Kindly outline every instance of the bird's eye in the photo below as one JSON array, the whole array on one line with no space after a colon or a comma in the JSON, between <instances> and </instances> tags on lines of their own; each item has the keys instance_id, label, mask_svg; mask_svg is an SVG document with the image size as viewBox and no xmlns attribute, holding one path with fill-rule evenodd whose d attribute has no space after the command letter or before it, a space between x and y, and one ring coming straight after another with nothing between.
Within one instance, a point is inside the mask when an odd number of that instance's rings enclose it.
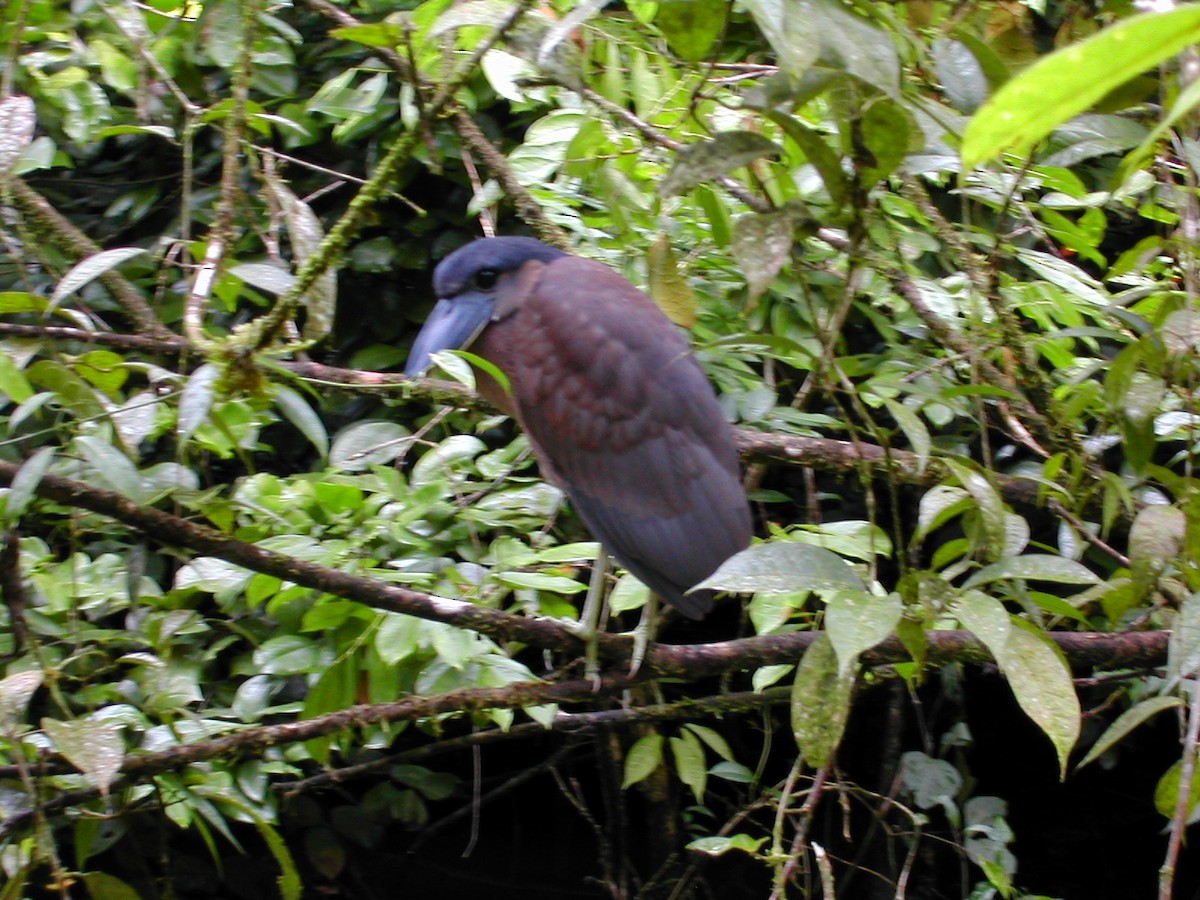
<instances>
[{"instance_id":1,"label":"bird's eye","mask_svg":"<svg viewBox=\"0 0 1200 900\"><path fill-rule=\"evenodd\" d=\"M482 269L476 273L474 280L477 288L487 291L493 289L496 285L498 280L499 274L496 270L488 268L489 269Z\"/></svg>"}]
</instances>

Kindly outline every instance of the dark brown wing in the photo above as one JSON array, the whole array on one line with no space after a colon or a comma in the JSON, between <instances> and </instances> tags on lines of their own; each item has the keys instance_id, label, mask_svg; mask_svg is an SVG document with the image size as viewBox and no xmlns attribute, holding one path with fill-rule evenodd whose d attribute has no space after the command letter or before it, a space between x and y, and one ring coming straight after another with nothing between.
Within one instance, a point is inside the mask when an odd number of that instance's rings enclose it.
<instances>
[{"instance_id":1,"label":"dark brown wing","mask_svg":"<svg viewBox=\"0 0 1200 900\"><path fill-rule=\"evenodd\" d=\"M621 277L597 262L570 257L551 261L511 318L493 324L481 337L480 354L497 362L511 378L515 410L548 474L567 492L585 523L611 554L658 594L687 615L699 618L711 605L711 593L682 594L750 541L751 523L729 425L723 419L713 391L680 332L649 299Z\"/></svg>"}]
</instances>

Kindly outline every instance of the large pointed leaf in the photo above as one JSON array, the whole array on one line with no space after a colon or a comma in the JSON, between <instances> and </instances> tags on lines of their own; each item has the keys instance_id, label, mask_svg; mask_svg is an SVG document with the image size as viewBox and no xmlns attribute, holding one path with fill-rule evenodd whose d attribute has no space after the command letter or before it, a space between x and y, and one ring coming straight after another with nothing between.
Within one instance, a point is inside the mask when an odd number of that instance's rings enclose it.
<instances>
[{"instance_id":1,"label":"large pointed leaf","mask_svg":"<svg viewBox=\"0 0 1200 900\"><path fill-rule=\"evenodd\" d=\"M652 243L647 254L648 274L647 293L675 324L686 329L694 328L696 321L696 296L686 278L680 273L675 255L667 235L662 234Z\"/></svg>"},{"instance_id":2,"label":"large pointed leaf","mask_svg":"<svg viewBox=\"0 0 1200 900\"><path fill-rule=\"evenodd\" d=\"M0 734L11 737L18 724L23 720L28 703L43 681L43 672L37 668L11 674L0 681Z\"/></svg>"},{"instance_id":3,"label":"large pointed leaf","mask_svg":"<svg viewBox=\"0 0 1200 900\"><path fill-rule=\"evenodd\" d=\"M1168 12L1155 12L1131 17L1079 43L1064 48L1045 57L1006 84L981 108L967 126L962 147L963 166L965 171L1009 151L1023 156L1058 126L1091 107L1107 93L1200 40L1200 5L1186 4Z\"/></svg>"},{"instance_id":4,"label":"large pointed leaf","mask_svg":"<svg viewBox=\"0 0 1200 900\"><path fill-rule=\"evenodd\" d=\"M665 197L670 197L684 192L700 183L746 165L764 156L781 154L780 148L767 138L755 132L745 131L725 131L717 134L713 139L692 144L680 150L672 168L660 185L660 193Z\"/></svg>"},{"instance_id":5,"label":"large pointed leaf","mask_svg":"<svg viewBox=\"0 0 1200 900\"><path fill-rule=\"evenodd\" d=\"M827 634L822 633L807 649L797 670L791 698L791 717L793 732L801 753L808 764L820 770L832 761L848 721L855 679L853 673L844 673L839 667L836 653Z\"/></svg>"},{"instance_id":6,"label":"large pointed leaf","mask_svg":"<svg viewBox=\"0 0 1200 900\"><path fill-rule=\"evenodd\" d=\"M651 733L640 738L631 748L625 760L622 788L627 788L647 778L661 765L664 740L660 733Z\"/></svg>"},{"instance_id":7,"label":"large pointed leaf","mask_svg":"<svg viewBox=\"0 0 1200 900\"><path fill-rule=\"evenodd\" d=\"M99 252L86 258L74 266L59 282L50 298L50 308L57 306L65 297L126 261L147 252L143 247L124 247Z\"/></svg>"},{"instance_id":8,"label":"large pointed leaf","mask_svg":"<svg viewBox=\"0 0 1200 900\"><path fill-rule=\"evenodd\" d=\"M15 523L26 510L34 495L38 485L53 459L55 451L53 447L42 447L33 453L21 466L13 478L7 497L4 511L6 520L10 523Z\"/></svg>"},{"instance_id":9,"label":"large pointed leaf","mask_svg":"<svg viewBox=\"0 0 1200 900\"><path fill-rule=\"evenodd\" d=\"M784 593L805 590L823 591L848 589L862 591L867 587L849 564L837 554L823 548L789 540L777 540L750 547L727 560L708 578L695 587L737 592L769 592Z\"/></svg>"},{"instance_id":10,"label":"large pointed leaf","mask_svg":"<svg viewBox=\"0 0 1200 900\"><path fill-rule=\"evenodd\" d=\"M214 364L206 363L195 370L188 379L181 394L178 413L177 426L180 442L184 444L207 419L215 399L216 385L220 377L220 369Z\"/></svg>"},{"instance_id":11,"label":"large pointed leaf","mask_svg":"<svg viewBox=\"0 0 1200 900\"><path fill-rule=\"evenodd\" d=\"M124 749L120 726L111 722L87 720L62 721L45 718L41 722L42 728L54 743L57 750L84 774L105 797L123 761Z\"/></svg>"},{"instance_id":12,"label":"large pointed leaf","mask_svg":"<svg viewBox=\"0 0 1200 900\"><path fill-rule=\"evenodd\" d=\"M1085 566L1074 560L1054 555L1029 553L1019 556L1004 559L984 567L972 574L965 584L968 588L998 580L1027 579L1056 583L1077 584L1100 584L1100 578Z\"/></svg>"},{"instance_id":13,"label":"large pointed leaf","mask_svg":"<svg viewBox=\"0 0 1200 900\"><path fill-rule=\"evenodd\" d=\"M1140 702L1124 712L1109 726L1075 768L1080 769L1101 756L1137 727L1164 710L1181 707L1184 701L1174 696L1156 696Z\"/></svg>"},{"instance_id":14,"label":"large pointed leaf","mask_svg":"<svg viewBox=\"0 0 1200 900\"><path fill-rule=\"evenodd\" d=\"M1081 710L1070 672L1062 658L1043 638L1031 630L1020 620L1011 618L999 601L978 591L965 591L955 608L961 623L984 643L1002 670L1021 708L1050 739L1057 753L1061 774L1065 776L1068 755L1078 738L1081 726Z\"/></svg>"},{"instance_id":15,"label":"large pointed leaf","mask_svg":"<svg viewBox=\"0 0 1200 900\"><path fill-rule=\"evenodd\" d=\"M881 598L867 592L840 591L827 599L825 626L836 652L840 674L853 675L860 654L876 645L892 634L903 612L901 601L895 593Z\"/></svg>"}]
</instances>

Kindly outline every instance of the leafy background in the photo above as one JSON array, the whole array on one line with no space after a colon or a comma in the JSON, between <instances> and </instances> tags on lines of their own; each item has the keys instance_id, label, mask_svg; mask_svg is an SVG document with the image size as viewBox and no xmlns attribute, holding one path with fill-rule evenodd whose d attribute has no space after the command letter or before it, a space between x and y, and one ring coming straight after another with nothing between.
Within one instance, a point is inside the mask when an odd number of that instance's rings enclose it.
<instances>
[{"instance_id":1,"label":"leafy background","mask_svg":"<svg viewBox=\"0 0 1200 900\"><path fill-rule=\"evenodd\" d=\"M896 3L824 0L345 3L173 2L130 5L10 0L0 24L0 342L1 615L0 656L0 896L125 897L464 894L642 897L1192 897L1200 875L1181 851L1197 805L1200 511L1196 487L1197 274L1196 5L1142 12L1129 2ZM628 678L628 641L605 636L600 685L582 678L579 642L552 618L572 616L596 548L533 462L525 439L472 395L453 359L446 380L407 385L395 372L431 302L428 274L439 259L479 233L530 233L617 268L687 327L737 434L762 543L716 575L716 585L744 594L699 624L671 622L637 678ZM631 625L645 592L623 577L612 603Z\"/></svg>"}]
</instances>

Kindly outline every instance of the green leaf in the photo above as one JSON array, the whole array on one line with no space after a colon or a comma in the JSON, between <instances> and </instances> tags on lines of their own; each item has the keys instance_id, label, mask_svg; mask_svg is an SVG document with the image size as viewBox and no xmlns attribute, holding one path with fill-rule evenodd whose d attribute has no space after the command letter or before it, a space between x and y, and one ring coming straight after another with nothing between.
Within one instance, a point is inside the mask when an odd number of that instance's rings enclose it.
<instances>
[{"instance_id":1,"label":"green leaf","mask_svg":"<svg viewBox=\"0 0 1200 900\"><path fill-rule=\"evenodd\" d=\"M648 294L659 308L677 325L686 329L694 328L696 321L696 297L686 278L680 273L675 255L668 238L665 234L659 236L650 246L647 256Z\"/></svg>"},{"instance_id":2,"label":"green leaf","mask_svg":"<svg viewBox=\"0 0 1200 900\"><path fill-rule=\"evenodd\" d=\"M782 208L762 213L751 213L738 219L734 225L732 248L740 271L745 275L750 291L750 300L754 301L765 291L790 259L796 240L797 227L810 218L802 204L790 203Z\"/></svg>"},{"instance_id":3,"label":"green leaf","mask_svg":"<svg viewBox=\"0 0 1200 900\"><path fill-rule=\"evenodd\" d=\"M88 464L92 471L92 478L101 486L139 502L144 502L146 498L141 479L136 468L127 456L114 445L95 436L85 436L76 439L74 444Z\"/></svg>"},{"instance_id":4,"label":"green leaf","mask_svg":"<svg viewBox=\"0 0 1200 900\"><path fill-rule=\"evenodd\" d=\"M1142 701L1125 711L1110 725L1078 764L1076 770L1081 769L1101 756L1136 728L1162 711L1182 707L1184 702L1175 696L1157 696Z\"/></svg>"},{"instance_id":5,"label":"green leaf","mask_svg":"<svg viewBox=\"0 0 1200 900\"><path fill-rule=\"evenodd\" d=\"M921 497L918 507L917 538L924 538L955 516L960 515L969 508L969 494L962 488L951 485L935 485Z\"/></svg>"},{"instance_id":6,"label":"green leaf","mask_svg":"<svg viewBox=\"0 0 1200 900\"><path fill-rule=\"evenodd\" d=\"M732 761L734 757L731 749L723 737L713 729L705 726L688 723L683 727L693 733L724 760Z\"/></svg>"},{"instance_id":7,"label":"green leaf","mask_svg":"<svg viewBox=\"0 0 1200 900\"><path fill-rule=\"evenodd\" d=\"M733 834L735 835L705 837L694 840L687 845L687 849L711 856L719 856L731 850L737 850L754 855L770 838L766 836L756 838L746 834Z\"/></svg>"},{"instance_id":8,"label":"green leaf","mask_svg":"<svg viewBox=\"0 0 1200 900\"><path fill-rule=\"evenodd\" d=\"M277 880L282 900L300 900L303 893L303 884L293 857L287 843L275 828L260 816L248 810L254 823L280 868L280 874Z\"/></svg>"},{"instance_id":9,"label":"green leaf","mask_svg":"<svg viewBox=\"0 0 1200 900\"><path fill-rule=\"evenodd\" d=\"M911 117L898 102L887 96L880 96L865 105L859 114L858 126L855 132L855 155L861 165L862 179L868 183L885 178L895 171L907 154L909 147L909 138L913 125Z\"/></svg>"},{"instance_id":10,"label":"green leaf","mask_svg":"<svg viewBox=\"0 0 1200 900\"><path fill-rule=\"evenodd\" d=\"M23 720L28 703L43 681L43 675L40 669L31 669L9 675L0 680L0 734L10 738L17 731L17 727Z\"/></svg>"},{"instance_id":11,"label":"green leaf","mask_svg":"<svg viewBox=\"0 0 1200 900\"><path fill-rule=\"evenodd\" d=\"M278 206L283 212L296 268L303 267L316 252L325 234L322 224L310 206L293 193L288 185L271 170L266 170L266 183ZM332 329L337 295L337 277L334 269L328 265L309 285L302 297L306 313L303 336L306 340L317 341L326 337Z\"/></svg>"},{"instance_id":12,"label":"green leaf","mask_svg":"<svg viewBox=\"0 0 1200 900\"><path fill-rule=\"evenodd\" d=\"M960 111L970 113L975 111L985 102L988 92L988 82L980 62L970 48L961 41L939 36L930 47L930 52L938 79L950 102Z\"/></svg>"},{"instance_id":13,"label":"green leaf","mask_svg":"<svg viewBox=\"0 0 1200 900\"><path fill-rule=\"evenodd\" d=\"M545 563L574 563L585 562L589 563L596 559L601 549L599 542L589 541L583 541L566 544L560 544L539 551L534 555L537 561Z\"/></svg>"},{"instance_id":14,"label":"green leaf","mask_svg":"<svg viewBox=\"0 0 1200 900\"><path fill-rule=\"evenodd\" d=\"M1167 12L1144 13L1124 20L1079 43L1051 53L1005 84L972 118L964 134L962 153L964 171L971 169L1008 151L1023 156L1059 125L1090 108L1106 94L1141 73L1161 63L1200 40L1200 7L1188 4Z\"/></svg>"},{"instance_id":15,"label":"green leaf","mask_svg":"<svg viewBox=\"0 0 1200 900\"><path fill-rule=\"evenodd\" d=\"M825 591L849 589L865 591L865 584L851 566L837 554L822 548L784 538L753 546L733 556L696 587L736 592L764 592L789 593L801 590Z\"/></svg>"},{"instance_id":16,"label":"green leaf","mask_svg":"<svg viewBox=\"0 0 1200 900\"><path fill-rule=\"evenodd\" d=\"M784 114L774 110L764 109L765 115L777 124L798 147L808 162L814 167L821 178L829 195L833 211L837 211L845 204L850 192L849 180L841 165L840 155L830 145L826 137L796 117Z\"/></svg>"},{"instance_id":17,"label":"green leaf","mask_svg":"<svg viewBox=\"0 0 1200 900\"><path fill-rule=\"evenodd\" d=\"M797 83L820 58L889 95L899 97L900 62L892 36L865 19L851 13L837 0L746 0L745 5L778 57L780 68Z\"/></svg>"},{"instance_id":18,"label":"green leaf","mask_svg":"<svg viewBox=\"0 0 1200 900\"><path fill-rule=\"evenodd\" d=\"M837 655L827 634L821 633L805 652L797 669L791 697L791 721L794 736L805 761L820 770L832 762L848 721L855 680L853 674L843 672L838 664Z\"/></svg>"},{"instance_id":19,"label":"green leaf","mask_svg":"<svg viewBox=\"0 0 1200 900\"><path fill-rule=\"evenodd\" d=\"M920 751L907 751L902 755L900 770L901 785L913 798L914 805L925 811L939 805L953 812L957 805L955 799L962 786L963 779L961 774L950 762L932 757Z\"/></svg>"},{"instance_id":20,"label":"green leaf","mask_svg":"<svg viewBox=\"0 0 1200 900\"><path fill-rule=\"evenodd\" d=\"M308 674L319 669L321 665L321 655L319 647L311 639L298 635L288 635L284 634L268 639L254 651L252 658L255 672L263 674L288 676Z\"/></svg>"},{"instance_id":21,"label":"green leaf","mask_svg":"<svg viewBox=\"0 0 1200 900\"><path fill-rule=\"evenodd\" d=\"M974 468L952 459L947 459L943 462L951 470L962 486L971 496L978 510L984 534L984 545L981 549L993 556L999 555L1006 543L1006 522L1004 504L998 492L985 475Z\"/></svg>"},{"instance_id":22,"label":"green leaf","mask_svg":"<svg viewBox=\"0 0 1200 900\"><path fill-rule=\"evenodd\" d=\"M310 688L304 700L302 717L306 719L348 708L354 704L357 696L359 667L356 654L347 654L323 670L315 685ZM323 735L304 742L308 751L320 764L328 762L330 750L335 735Z\"/></svg>"},{"instance_id":23,"label":"green leaf","mask_svg":"<svg viewBox=\"0 0 1200 900\"><path fill-rule=\"evenodd\" d=\"M916 470L918 474L925 473L932 451L932 438L922 419L911 409L902 403L885 399L884 404L903 432L917 458Z\"/></svg>"},{"instance_id":24,"label":"green leaf","mask_svg":"<svg viewBox=\"0 0 1200 900\"><path fill-rule=\"evenodd\" d=\"M1059 556L1032 553L1004 559L986 566L973 573L965 583L964 587L974 587L994 581L1014 579L1027 579L1057 583L1076 584L1098 584L1102 581L1096 574L1077 561Z\"/></svg>"},{"instance_id":25,"label":"green leaf","mask_svg":"<svg viewBox=\"0 0 1200 900\"><path fill-rule=\"evenodd\" d=\"M115 876L102 872L86 872L81 874L91 900L142 900L141 895L131 886Z\"/></svg>"},{"instance_id":26,"label":"green leaf","mask_svg":"<svg viewBox=\"0 0 1200 900\"><path fill-rule=\"evenodd\" d=\"M281 295L288 292L296 284L296 277L291 271L279 264L263 262L249 262L229 266L228 273L254 287L267 292Z\"/></svg>"},{"instance_id":27,"label":"green leaf","mask_svg":"<svg viewBox=\"0 0 1200 900\"><path fill-rule=\"evenodd\" d=\"M728 0L659 0L654 22L663 34L670 48L683 60L694 63L704 60L723 29L730 10Z\"/></svg>"},{"instance_id":28,"label":"green leaf","mask_svg":"<svg viewBox=\"0 0 1200 900\"><path fill-rule=\"evenodd\" d=\"M129 371L122 356L110 350L94 350L84 354L75 362L75 370L82 377L111 396L116 396L129 377Z\"/></svg>"},{"instance_id":29,"label":"green leaf","mask_svg":"<svg viewBox=\"0 0 1200 900\"><path fill-rule=\"evenodd\" d=\"M9 523L16 523L28 507L42 478L54 459L55 447L42 447L33 453L21 466L13 478L7 495L4 510L4 518Z\"/></svg>"},{"instance_id":30,"label":"green leaf","mask_svg":"<svg viewBox=\"0 0 1200 900\"><path fill-rule=\"evenodd\" d=\"M630 749L625 761L622 789L626 789L650 776L661 765L664 740L662 734L652 733L638 739Z\"/></svg>"},{"instance_id":31,"label":"green leaf","mask_svg":"<svg viewBox=\"0 0 1200 900\"><path fill-rule=\"evenodd\" d=\"M274 397L275 403L284 415L312 444L324 458L329 452L329 435L320 417L298 392L286 386L276 386Z\"/></svg>"},{"instance_id":32,"label":"green leaf","mask_svg":"<svg viewBox=\"0 0 1200 900\"><path fill-rule=\"evenodd\" d=\"M776 144L756 132L742 131L725 131L717 134L713 139L690 144L678 151L675 161L670 171L660 184L660 194L664 197L671 197L684 192L698 184L747 165L757 159L770 155L780 155L782 151Z\"/></svg>"},{"instance_id":33,"label":"green leaf","mask_svg":"<svg viewBox=\"0 0 1200 900\"><path fill-rule=\"evenodd\" d=\"M707 769L703 747L694 733L684 730L679 737L671 737L670 743L677 773L681 781L690 788L697 803L703 802L707 779Z\"/></svg>"},{"instance_id":34,"label":"green leaf","mask_svg":"<svg viewBox=\"0 0 1200 900\"><path fill-rule=\"evenodd\" d=\"M45 718L41 720L41 727L54 743L56 749L87 777L103 796L107 798L109 788L120 769L124 756L124 743L119 725L109 722L90 720L61 721Z\"/></svg>"},{"instance_id":35,"label":"green leaf","mask_svg":"<svg viewBox=\"0 0 1200 900\"><path fill-rule=\"evenodd\" d=\"M347 26L335 29L330 32L330 36L340 40L352 41L373 47L382 48L393 48L401 44L405 39L405 28L398 23L380 22L376 23Z\"/></svg>"},{"instance_id":36,"label":"green leaf","mask_svg":"<svg viewBox=\"0 0 1200 900\"><path fill-rule=\"evenodd\" d=\"M49 360L42 359L32 364L26 372L28 378L35 385L53 392L61 403L75 415L81 418L91 418L103 415L104 409L97 398L95 389L76 373L62 364Z\"/></svg>"},{"instance_id":37,"label":"green leaf","mask_svg":"<svg viewBox=\"0 0 1200 900\"><path fill-rule=\"evenodd\" d=\"M840 675L851 676L857 671L857 662L860 654L876 645L893 633L903 612L902 604L897 594L879 597L866 592L840 591L827 598L826 605L825 627L837 656Z\"/></svg>"},{"instance_id":38,"label":"green leaf","mask_svg":"<svg viewBox=\"0 0 1200 900\"><path fill-rule=\"evenodd\" d=\"M33 396L33 389L13 358L8 353L0 353L0 393L18 403L22 403Z\"/></svg>"},{"instance_id":39,"label":"green leaf","mask_svg":"<svg viewBox=\"0 0 1200 900\"><path fill-rule=\"evenodd\" d=\"M364 420L348 426L335 436L329 454L329 466L347 471L365 471L373 465L389 463L400 455L411 443L409 430L394 421Z\"/></svg>"},{"instance_id":40,"label":"green leaf","mask_svg":"<svg viewBox=\"0 0 1200 900\"><path fill-rule=\"evenodd\" d=\"M745 5L768 43L774 51L781 70L796 80L801 79L821 55L820 33L806 17L805 4L783 0L746 0Z\"/></svg>"},{"instance_id":41,"label":"green leaf","mask_svg":"<svg viewBox=\"0 0 1200 900\"><path fill-rule=\"evenodd\" d=\"M145 249L138 247L125 247L99 252L88 257L73 266L59 282L50 297L50 308L56 307L65 297L128 260L146 253Z\"/></svg>"},{"instance_id":42,"label":"green leaf","mask_svg":"<svg viewBox=\"0 0 1200 900\"><path fill-rule=\"evenodd\" d=\"M472 435L455 434L447 438L421 456L413 468L410 478L412 484L419 485L440 479L453 470L462 462L473 460L487 449L486 444L480 439Z\"/></svg>"},{"instance_id":43,"label":"green leaf","mask_svg":"<svg viewBox=\"0 0 1200 900\"><path fill-rule=\"evenodd\" d=\"M1021 620L1011 618L999 601L978 591L964 591L955 608L961 623L985 644L1004 674L1021 708L1049 738L1056 749L1061 773L1065 778L1067 758L1079 735L1081 724L1081 712L1070 671L1059 654L1040 636L1027 628Z\"/></svg>"},{"instance_id":44,"label":"green leaf","mask_svg":"<svg viewBox=\"0 0 1200 900\"><path fill-rule=\"evenodd\" d=\"M496 580L508 586L519 589L523 588L563 594L573 594L586 590L587 585L574 579L564 576L533 572L509 572L495 574Z\"/></svg>"},{"instance_id":45,"label":"green leaf","mask_svg":"<svg viewBox=\"0 0 1200 900\"><path fill-rule=\"evenodd\" d=\"M752 687L755 692L760 692L781 680L786 675L796 667L790 663L759 667L755 670L752 677Z\"/></svg>"},{"instance_id":46,"label":"green leaf","mask_svg":"<svg viewBox=\"0 0 1200 900\"><path fill-rule=\"evenodd\" d=\"M188 378L181 393L177 418L177 432L181 443L188 441L198 428L207 420L215 399L216 385L220 377L220 370L215 364L206 363L195 370Z\"/></svg>"},{"instance_id":47,"label":"green leaf","mask_svg":"<svg viewBox=\"0 0 1200 900\"><path fill-rule=\"evenodd\" d=\"M1182 773L1182 759L1173 764L1157 783L1154 796L1155 807L1159 813L1169 820L1174 818L1180 792ZM1200 766L1194 764L1187 805L1187 820L1191 821L1200 802Z\"/></svg>"},{"instance_id":48,"label":"green leaf","mask_svg":"<svg viewBox=\"0 0 1200 900\"><path fill-rule=\"evenodd\" d=\"M1188 528L1187 517L1183 510L1173 506L1153 504L1144 507L1139 511L1129 531L1128 547L1134 586L1139 599L1144 598L1153 588L1167 567L1176 564L1182 553Z\"/></svg>"}]
</instances>

